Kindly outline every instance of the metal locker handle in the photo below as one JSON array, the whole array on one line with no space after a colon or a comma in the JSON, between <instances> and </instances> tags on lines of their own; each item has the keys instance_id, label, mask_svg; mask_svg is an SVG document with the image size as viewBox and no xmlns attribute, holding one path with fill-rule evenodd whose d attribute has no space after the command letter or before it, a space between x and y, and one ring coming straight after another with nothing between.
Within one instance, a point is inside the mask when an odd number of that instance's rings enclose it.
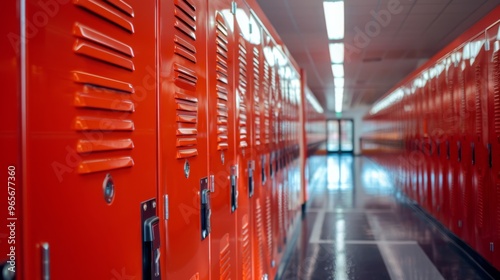
<instances>
[{"instance_id":1,"label":"metal locker handle","mask_svg":"<svg viewBox=\"0 0 500 280\"><path fill-rule=\"evenodd\" d=\"M159 221L159 216L153 216L146 219L143 223L143 229L144 233L143 238L144 238L143 243L144 248L143 252L144 270L144 279L158 280L161 279L160 270L160 244Z\"/></svg>"},{"instance_id":2,"label":"metal locker handle","mask_svg":"<svg viewBox=\"0 0 500 280\"><path fill-rule=\"evenodd\" d=\"M491 168L493 167L493 163L492 159L493 161L492 146L490 142L488 145L488 157L489 167Z\"/></svg>"},{"instance_id":3,"label":"metal locker handle","mask_svg":"<svg viewBox=\"0 0 500 280\"><path fill-rule=\"evenodd\" d=\"M254 181L253 174L255 166L254 160L253 162L252 160L248 162L248 185L249 197L253 197L254 191Z\"/></svg>"},{"instance_id":4,"label":"metal locker handle","mask_svg":"<svg viewBox=\"0 0 500 280\"><path fill-rule=\"evenodd\" d=\"M235 212L238 207L238 197L237 178L238 178L237 171L237 165L232 165L231 168L230 182L231 186L231 212Z\"/></svg>"}]
</instances>

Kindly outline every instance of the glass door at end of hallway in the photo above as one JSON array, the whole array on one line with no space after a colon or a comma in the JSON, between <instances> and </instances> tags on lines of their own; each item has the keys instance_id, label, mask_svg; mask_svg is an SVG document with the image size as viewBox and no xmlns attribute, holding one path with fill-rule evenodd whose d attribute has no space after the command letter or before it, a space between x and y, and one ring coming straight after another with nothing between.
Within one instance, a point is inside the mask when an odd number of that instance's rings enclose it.
<instances>
[{"instance_id":1,"label":"glass door at end of hallway","mask_svg":"<svg viewBox=\"0 0 500 280\"><path fill-rule=\"evenodd\" d=\"M328 136L327 147L327 151L330 153L353 153L354 145L354 125L352 119L332 119L327 121Z\"/></svg>"}]
</instances>

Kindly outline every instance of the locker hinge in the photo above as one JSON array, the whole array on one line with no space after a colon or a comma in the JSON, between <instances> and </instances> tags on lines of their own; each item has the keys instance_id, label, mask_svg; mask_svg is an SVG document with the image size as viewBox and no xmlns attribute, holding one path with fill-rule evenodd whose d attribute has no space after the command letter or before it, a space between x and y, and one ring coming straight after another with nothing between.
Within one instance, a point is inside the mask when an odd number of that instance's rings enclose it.
<instances>
[{"instance_id":1,"label":"locker hinge","mask_svg":"<svg viewBox=\"0 0 500 280\"><path fill-rule=\"evenodd\" d=\"M164 219L167 220L169 219L169 204L168 195L164 195Z\"/></svg>"},{"instance_id":2,"label":"locker hinge","mask_svg":"<svg viewBox=\"0 0 500 280\"><path fill-rule=\"evenodd\" d=\"M209 191L212 193L216 192L215 191L215 177L214 175L210 175L209 178Z\"/></svg>"},{"instance_id":3,"label":"locker hinge","mask_svg":"<svg viewBox=\"0 0 500 280\"><path fill-rule=\"evenodd\" d=\"M237 8L237 3L234 1L232 1L231 6L231 12L232 14L236 14Z\"/></svg>"},{"instance_id":4,"label":"locker hinge","mask_svg":"<svg viewBox=\"0 0 500 280\"><path fill-rule=\"evenodd\" d=\"M231 212L235 212L238 207L238 190L237 186L238 172L238 165L234 165L232 166L231 167L230 175L231 193Z\"/></svg>"},{"instance_id":5,"label":"locker hinge","mask_svg":"<svg viewBox=\"0 0 500 280\"><path fill-rule=\"evenodd\" d=\"M250 160L249 162L248 160L248 185L249 197L252 197L254 193L254 180L253 175L255 168L255 162L254 160Z\"/></svg>"}]
</instances>

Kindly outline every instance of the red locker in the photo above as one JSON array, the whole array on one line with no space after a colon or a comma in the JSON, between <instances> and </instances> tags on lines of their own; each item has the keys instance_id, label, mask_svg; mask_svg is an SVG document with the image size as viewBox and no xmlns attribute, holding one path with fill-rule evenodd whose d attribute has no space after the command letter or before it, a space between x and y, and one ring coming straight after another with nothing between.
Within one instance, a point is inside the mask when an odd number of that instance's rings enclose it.
<instances>
[{"instance_id":1,"label":"red locker","mask_svg":"<svg viewBox=\"0 0 500 280\"><path fill-rule=\"evenodd\" d=\"M144 218L156 219L158 202L149 201L146 211L142 203L157 197L156 150L156 130L157 86L155 82L155 3L134 1L122 2L101 2L78 0L62 5L53 0L50 8L41 1L27 1L19 7L30 32L25 45L25 55L20 62L21 72L26 79L22 91L23 145L21 173L23 177L23 211L24 235L18 235L18 242L24 242L23 255L28 256L23 263L23 279L93 279L97 275L106 278L125 276L139 279L151 271L143 270L143 249L147 246L143 230L146 225ZM153 222L148 224L154 235L154 247L158 246L158 222ZM150 262L146 266L152 269L154 264Z\"/></svg>"},{"instance_id":2,"label":"red locker","mask_svg":"<svg viewBox=\"0 0 500 280\"><path fill-rule=\"evenodd\" d=\"M237 212L238 262L241 266L238 269L240 279L254 279L253 260L253 217L254 211L251 206L254 193L255 183L255 163L250 146L252 129L250 120L251 108L251 88L249 87L251 70L248 64L251 49L249 42L250 35L249 24L249 18L250 14L247 5L242 1L237 1L235 28L235 41L238 46L236 50L234 58L238 65L235 71L236 95L236 106L235 115L236 135L235 144L238 169L238 208Z\"/></svg>"},{"instance_id":3,"label":"red locker","mask_svg":"<svg viewBox=\"0 0 500 280\"><path fill-rule=\"evenodd\" d=\"M172 1L160 1L158 10L159 50L159 81L160 85L158 126L159 130L159 192L162 202L162 218L165 240L162 253L162 264L166 268L165 279L210 279L210 220L212 199L211 184L208 170L208 117L207 68L207 42L206 33L207 13L205 1L178 0Z\"/></svg>"},{"instance_id":4,"label":"red locker","mask_svg":"<svg viewBox=\"0 0 500 280\"><path fill-rule=\"evenodd\" d=\"M490 231L489 238L490 246L488 254L486 255L496 268L500 267L500 250L497 249L500 244L500 159L498 155L500 150L500 55L500 39L498 36L500 29L500 24L497 23L488 29L486 33L489 49L487 53L487 67L488 83L487 94L488 100L487 104L488 120L488 144L487 148L488 152L487 160L489 169L489 187L486 191L485 196L488 197L489 205L486 211L491 212L490 221Z\"/></svg>"},{"instance_id":5,"label":"red locker","mask_svg":"<svg viewBox=\"0 0 500 280\"><path fill-rule=\"evenodd\" d=\"M208 101L209 165L209 174L213 177L214 189L211 194L212 202L210 249L211 279L238 279L236 220L237 202L238 197L236 152L235 141L235 110L236 102L234 74L238 64L234 58L237 47L234 34L234 16L231 12L232 1L207 1L208 7L208 44L207 48L208 66Z\"/></svg>"},{"instance_id":6,"label":"red locker","mask_svg":"<svg viewBox=\"0 0 500 280\"><path fill-rule=\"evenodd\" d=\"M12 34L20 35L20 16L16 1L4 2L0 15L4 22L0 27L0 36L5 39L0 42L0 66L0 73L2 80L4 94L0 103L0 116L2 120L0 127L0 144L2 148L2 156L0 160L0 166L2 174L1 179L5 183L3 199L0 200L0 206L3 210L0 215L1 221L22 217L23 205L23 180L26 175L24 171L23 162L27 164L26 159L22 157L23 148L21 139L24 134L21 121L25 111L21 108L22 101L21 78L19 74L21 70L21 50L20 42L13 39ZM16 223L15 231L5 226L1 227L0 232L1 239L0 246L0 252L2 252L1 262L10 261L8 269L17 271L18 280L23 278L21 266L23 262L23 250L21 238L23 234L23 225L21 219ZM14 211L12 216L8 213L9 205Z\"/></svg>"}]
</instances>

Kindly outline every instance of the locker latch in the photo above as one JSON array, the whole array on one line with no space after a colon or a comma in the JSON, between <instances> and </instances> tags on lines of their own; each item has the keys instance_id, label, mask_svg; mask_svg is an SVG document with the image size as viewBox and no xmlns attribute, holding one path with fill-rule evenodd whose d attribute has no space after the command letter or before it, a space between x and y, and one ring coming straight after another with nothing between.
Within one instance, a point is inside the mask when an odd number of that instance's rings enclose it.
<instances>
[{"instance_id":1,"label":"locker latch","mask_svg":"<svg viewBox=\"0 0 500 280\"><path fill-rule=\"evenodd\" d=\"M200 179L200 195L201 227L201 236L203 240L208 236L211 230L210 220L211 216L210 194L209 183L209 179L207 177Z\"/></svg>"},{"instance_id":2,"label":"locker latch","mask_svg":"<svg viewBox=\"0 0 500 280\"><path fill-rule=\"evenodd\" d=\"M269 167L269 173L271 178L273 178L274 174L273 169L273 163L275 156L273 152L270 156Z\"/></svg>"},{"instance_id":3,"label":"locker latch","mask_svg":"<svg viewBox=\"0 0 500 280\"><path fill-rule=\"evenodd\" d=\"M449 141L446 141L446 152L447 158L449 161L450 157L450 145Z\"/></svg>"},{"instance_id":4,"label":"locker latch","mask_svg":"<svg viewBox=\"0 0 500 280\"><path fill-rule=\"evenodd\" d=\"M493 167L492 150L492 146L490 142L487 146L488 146L488 157L489 167L491 168Z\"/></svg>"},{"instance_id":5,"label":"locker latch","mask_svg":"<svg viewBox=\"0 0 500 280\"><path fill-rule=\"evenodd\" d=\"M254 180L253 175L255 168L255 162L254 160L250 160L249 162L248 160L248 185L249 197L252 197L254 193Z\"/></svg>"},{"instance_id":6,"label":"locker latch","mask_svg":"<svg viewBox=\"0 0 500 280\"><path fill-rule=\"evenodd\" d=\"M462 149L461 142L459 141L457 142L458 152L458 161L461 162L462 158Z\"/></svg>"},{"instance_id":7,"label":"locker latch","mask_svg":"<svg viewBox=\"0 0 500 280\"><path fill-rule=\"evenodd\" d=\"M160 233L159 226L160 228L159 218L156 214L156 199L151 199L141 204L142 235L143 241L143 279L157 280L161 279L160 262Z\"/></svg>"},{"instance_id":8,"label":"locker latch","mask_svg":"<svg viewBox=\"0 0 500 280\"><path fill-rule=\"evenodd\" d=\"M264 184L266 180L266 171L265 173L266 160L265 155L262 155L261 158L261 176L262 184Z\"/></svg>"},{"instance_id":9,"label":"locker latch","mask_svg":"<svg viewBox=\"0 0 500 280\"><path fill-rule=\"evenodd\" d=\"M234 165L232 166L231 167L230 175L231 193L231 212L235 212L238 207L238 190L237 186L238 172L238 165Z\"/></svg>"},{"instance_id":10,"label":"locker latch","mask_svg":"<svg viewBox=\"0 0 500 280\"><path fill-rule=\"evenodd\" d=\"M475 165L476 161L476 156L475 143L471 143L471 151L472 165Z\"/></svg>"}]
</instances>

